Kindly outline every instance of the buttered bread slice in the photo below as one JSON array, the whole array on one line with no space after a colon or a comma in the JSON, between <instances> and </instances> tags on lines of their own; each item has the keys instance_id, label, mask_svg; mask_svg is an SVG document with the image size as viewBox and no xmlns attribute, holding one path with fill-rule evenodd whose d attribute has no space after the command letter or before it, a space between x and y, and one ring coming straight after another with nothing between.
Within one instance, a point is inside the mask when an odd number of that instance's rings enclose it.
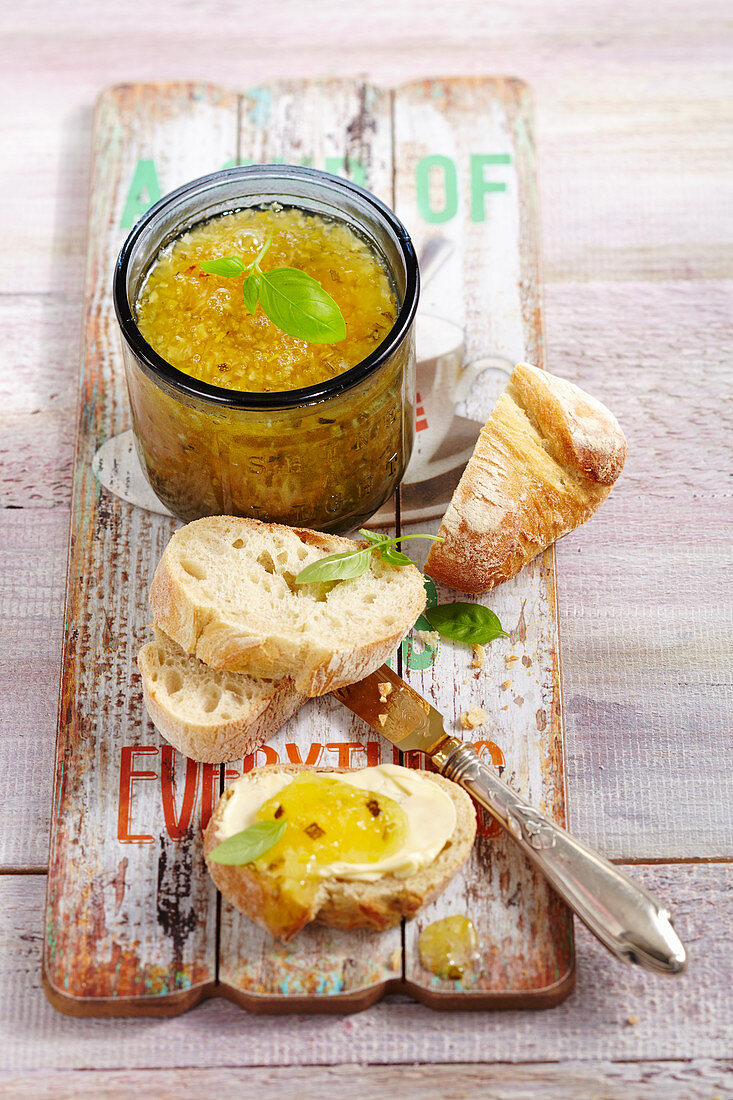
<instances>
[{"instance_id":1,"label":"buttered bread slice","mask_svg":"<svg viewBox=\"0 0 733 1100\"><path fill-rule=\"evenodd\" d=\"M149 595L154 623L187 652L213 668L241 671L260 677L292 677L297 691L315 697L366 677L392 655L426 605L422 574L414 566L396 567L385 563L378 554L372 554L368 571L357 579L296 585L296 577L308 565L326 556L360 548L363 544L342 537L243 518L221 516L199 519L179 529L172 537L157 568Z\"/></svg>"},{"instance_id":2,"label":"buttered bread slice","mask_svg":"<svg viewBox=\"0 0 733 1100\"><path fill-rule=\"evenodd\" d=\"M347 769L315 770L299 765L277 765L252 770L239 778L224 791L205 833L204 846L208 871L225 898L255 922L285 942L311 921L337 928L383 930L415 916L418 910L442 891L470 854L476 832L476 816L472 801L460 787L440 775L388 764L356 771ZM264 850L252 849L248 836L253 829L276 827L281 826ZM226 846L234 843L235 849L225 853Z\"/></svg>"}]
</instances>

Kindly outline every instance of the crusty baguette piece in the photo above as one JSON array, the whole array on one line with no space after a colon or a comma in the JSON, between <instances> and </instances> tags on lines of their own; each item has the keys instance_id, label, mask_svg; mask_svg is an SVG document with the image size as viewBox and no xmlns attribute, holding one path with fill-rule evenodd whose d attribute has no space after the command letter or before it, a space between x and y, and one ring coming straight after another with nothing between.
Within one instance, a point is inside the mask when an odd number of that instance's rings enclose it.
<instances>
[{"instance_id":1,"label":"crusty baguette piece","mask_svg":"<svg viewBox=\"0 0 733 1100\"><path fill-rule=\"evenodd\" d=\"M145 644L137 657L142 677L144 702L151 719L161 735L186 756L200 762L219 763L241 759L264 743L307 699L297 691L291 678L270 679L258 678L242 673L212 669L183 650L160 630L154 627L155 640Z\"/></svg>"},{"instance_id":2,"label":"crusty baguette piece","mask_svg":"<svg viewBox=\"0 0 733 1100\"><path fill-rule=\"evenodd\" d=\"M295 576L312 561L364 545L342 537L243 518L216 516L193 521L174 533L157 568L151 588L150 599L154 623L185 650L214 668L235 670L265 677L293 676L297 691L315 697L366 677L391 656L425 606L423 576L414 566L392 567L372 553L369 571L357 579L323 584L295 585Z\"/></svg>"},{"instance_id":3,"label":"crusty baguette piece","mask_svg":"<svg viewBox=\"0 0 733 1100\"><path fill-rule=\"evenodd\" d=\"M479 594L510 578L550 544L587 520L607 497L624 464L627 442L613 413L574 384L532 366L519 363L484 427L440 525L439 536L445 541L433 543L424 568L428 575L464 593Z\"/></svg>"},{"instance_id":4,"label":"crusty baguette piece","mask_svg":"<svg viewBox=\"0 0 733 1100\"><path fill-rule=\"evenodd\" d=\"M224 791L204 834L204 848L208 870L224 897L252 920L285 943L308 923L313 922L343 929L365 928L380 931L398 924L402 918L412 919L421 907L439 895L470 854L476 831L476 815L472 800L459 786L437 774L421 770L417 773L442 787L455 803L457 821L453 837L429 866L405 879L389 873L376 882L323 880L310 912L293 914L279 908L275 880L270 876L260 874L252 866L234 866L216 863L207 858L218 842L216 834L226 803L236 784L263 772L277 771L295 775L305 770L323 774L344 773L354 769L310 769L302 765L289 764L268 766L248 772Z\"/></svg>"}]
</instances>

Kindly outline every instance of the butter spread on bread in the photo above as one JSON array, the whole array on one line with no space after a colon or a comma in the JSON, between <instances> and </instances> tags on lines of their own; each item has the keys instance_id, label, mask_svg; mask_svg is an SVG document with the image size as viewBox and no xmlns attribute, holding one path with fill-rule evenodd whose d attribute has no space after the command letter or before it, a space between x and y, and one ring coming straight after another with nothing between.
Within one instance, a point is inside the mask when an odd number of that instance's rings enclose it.
<instances>
[{"instance_id":1,"label":"butter spread on bread","mask_svg":"<svg viewBox=\"0 0 733 1100\"><path fill-rule=\"evenodd\" d=\"M438 774L389 766L355 772L347 769L315 770L299 765L276 765L247 772L223 793L205 833L204 846L209 872L226 899L272 934L286 942L310 921L346 929L385 929L415 915L420 907L438 895L467 858L475 838L476 818L472 801L462 789ZM288 829L276 845L252 863L239 866L221 863L211 858L212 851L225 839L263 819L286 821L290 818L303 836L288 851ZM317 784L308 782L314 775L322 779L323 801L316 803ZM294 779L303 783L298 792Z\"/></svg>"},{"instance_id":2,"label":"butter spread on bread","mask_svg":"<svg viewBox=\"0 0 733 1100\"><path fill-rule=\"evenodd\" d=\"M440 582L465 593L480 594L515 575L550 544L587 520L606 498L622 470L627 450L626 440L614 416L603 404L572 383L527 364L518 364L484 427L440 525L439 536L443 541L432 544L424 570Z\"/></svg>"},{"instance_id":3,"label":"butter spread on bread","mask_svg":"<svg viewBox=\"0 0 733 1100\"><path fill-rule=\"evenodd\" d=\"M452 800L441 787L422 778L419 773L396 765L387 764L348 773L330 773L327 782L357 789L365 794L361 800L366 808L366 822L356 821L356 828L363 834L365 824L380 825L380 797L396 804L404 813L406 830L396 850L383 855L373 852L375 857L368 862L338 858L339 844L349 816L342 811L328 845L329 858L324 862L322 856L312 855L309 873L319 878L334 878L350 881L374 882L387 873L406 878L432 863L454 832L456 821L456 810ZM234 785L234 792L226 804L216 834L218 843L245 829L258 820L262 806L303 779L303 773L296 777L277 772L260 773L250 782L246 775ZM323 827L323 835L328 838L327 822L316 812L318 828ZM325 801L325 818L332 821L334 809ZM288 845L288 833L280 844ZM324 802L329 793L324 790Z\"/></svg>"}]
</instances>

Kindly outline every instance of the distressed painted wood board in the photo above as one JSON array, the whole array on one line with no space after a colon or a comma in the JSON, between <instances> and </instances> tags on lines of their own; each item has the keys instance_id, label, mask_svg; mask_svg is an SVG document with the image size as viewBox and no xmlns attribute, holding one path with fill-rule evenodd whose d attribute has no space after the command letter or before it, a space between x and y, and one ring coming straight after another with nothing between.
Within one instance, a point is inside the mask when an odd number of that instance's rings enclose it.
<instances>
[{"instance_id":1,"label":"distressed painted wood board","mask_svg":"<svg viewBox=\"0 0 733 1100\"><path fill-rule=\"evenodd\" d=\"M312 701L251 758L225 768L185 761L161 740L144 713L135 656L148 632L147 594L153 571L176 521L136 507L101 489L91 469L98 446L130 425L110 288L113 264L129 224L157 197L187 180L237 160L302 162L349 173L397 209L420 247L437 233L451 242L452 252L427 288L422 310L460 328L462 350L419 368L420 416L427 421L398 505L379 519L428 522L460 474L454 427L477 431L511 362L526 358L542 364L536 201L530 111L525 87L515 81L474 79L463 81L430 80L391 91L352 82L286 82L238 94L207 85L129 85L111 89L100 98L96 114L85 304L85 341L74 474L62 679L44 958L44 984L53 1005L75 1015L172 1015L211 995L226 996L254 1012L346 1011L365 1007L389 991L402 991L437 1007L540 1007L558 1002L574 985L571 917L510 844L485 820L472 859L441 901L425 910L422 924L446 911L469 913L483 936L481 962L460 985L433 980L416 961L416 923L379 935L312 928L281 946L217 897L203 863L201 835L222 785L245 768L277 760L357 767L394 759L394 751L330 698ZM407 641L396 656L398 668L444 712L450 729L472 702L483 706L490 720L468 735L540 807L564 822L563 748L553 557L550 552L492 598L512 640L489 649L483 669L470 668L468 651Z\"/></svg>"}]
</instances>

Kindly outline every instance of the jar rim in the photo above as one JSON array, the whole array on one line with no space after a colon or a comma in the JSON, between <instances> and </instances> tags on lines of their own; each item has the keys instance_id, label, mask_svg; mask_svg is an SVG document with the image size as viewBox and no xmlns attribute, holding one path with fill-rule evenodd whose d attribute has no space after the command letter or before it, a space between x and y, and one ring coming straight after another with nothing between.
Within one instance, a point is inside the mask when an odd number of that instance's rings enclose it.
<instances>
[{"instance_id":1,"label":"jar rim","mask_svg":"<svg viewBox=\"0 0 733 1100\"><path fill-rule=\"evenodd\" d=\"M160 377L187 396L227 407L283 409L314 404L333 398L355 387L376 371L390 358L402 342L415 316L419 295L420 281L418 261L411 239L405 227L390 208L368 190L344 178L316 169L289 165L264 164L231 167L199 177L170 192L153 205L134 226L123 244L116 263L113 280L113 298L116 315L123 337L139 361L152 375ZM393 234L405 265L405 294L394 324L383 341L369 356L336 377L310 386L278 391L243 391L217 386L189 375L170 364L145 340L136 323L127 293L127 276L138 240L153 220L173 203L199 187L249 178L262 178L274 182L300 179L319 183L334 192L345 191L355 195L372 208Z\"/></svg>"}]
</instances>

